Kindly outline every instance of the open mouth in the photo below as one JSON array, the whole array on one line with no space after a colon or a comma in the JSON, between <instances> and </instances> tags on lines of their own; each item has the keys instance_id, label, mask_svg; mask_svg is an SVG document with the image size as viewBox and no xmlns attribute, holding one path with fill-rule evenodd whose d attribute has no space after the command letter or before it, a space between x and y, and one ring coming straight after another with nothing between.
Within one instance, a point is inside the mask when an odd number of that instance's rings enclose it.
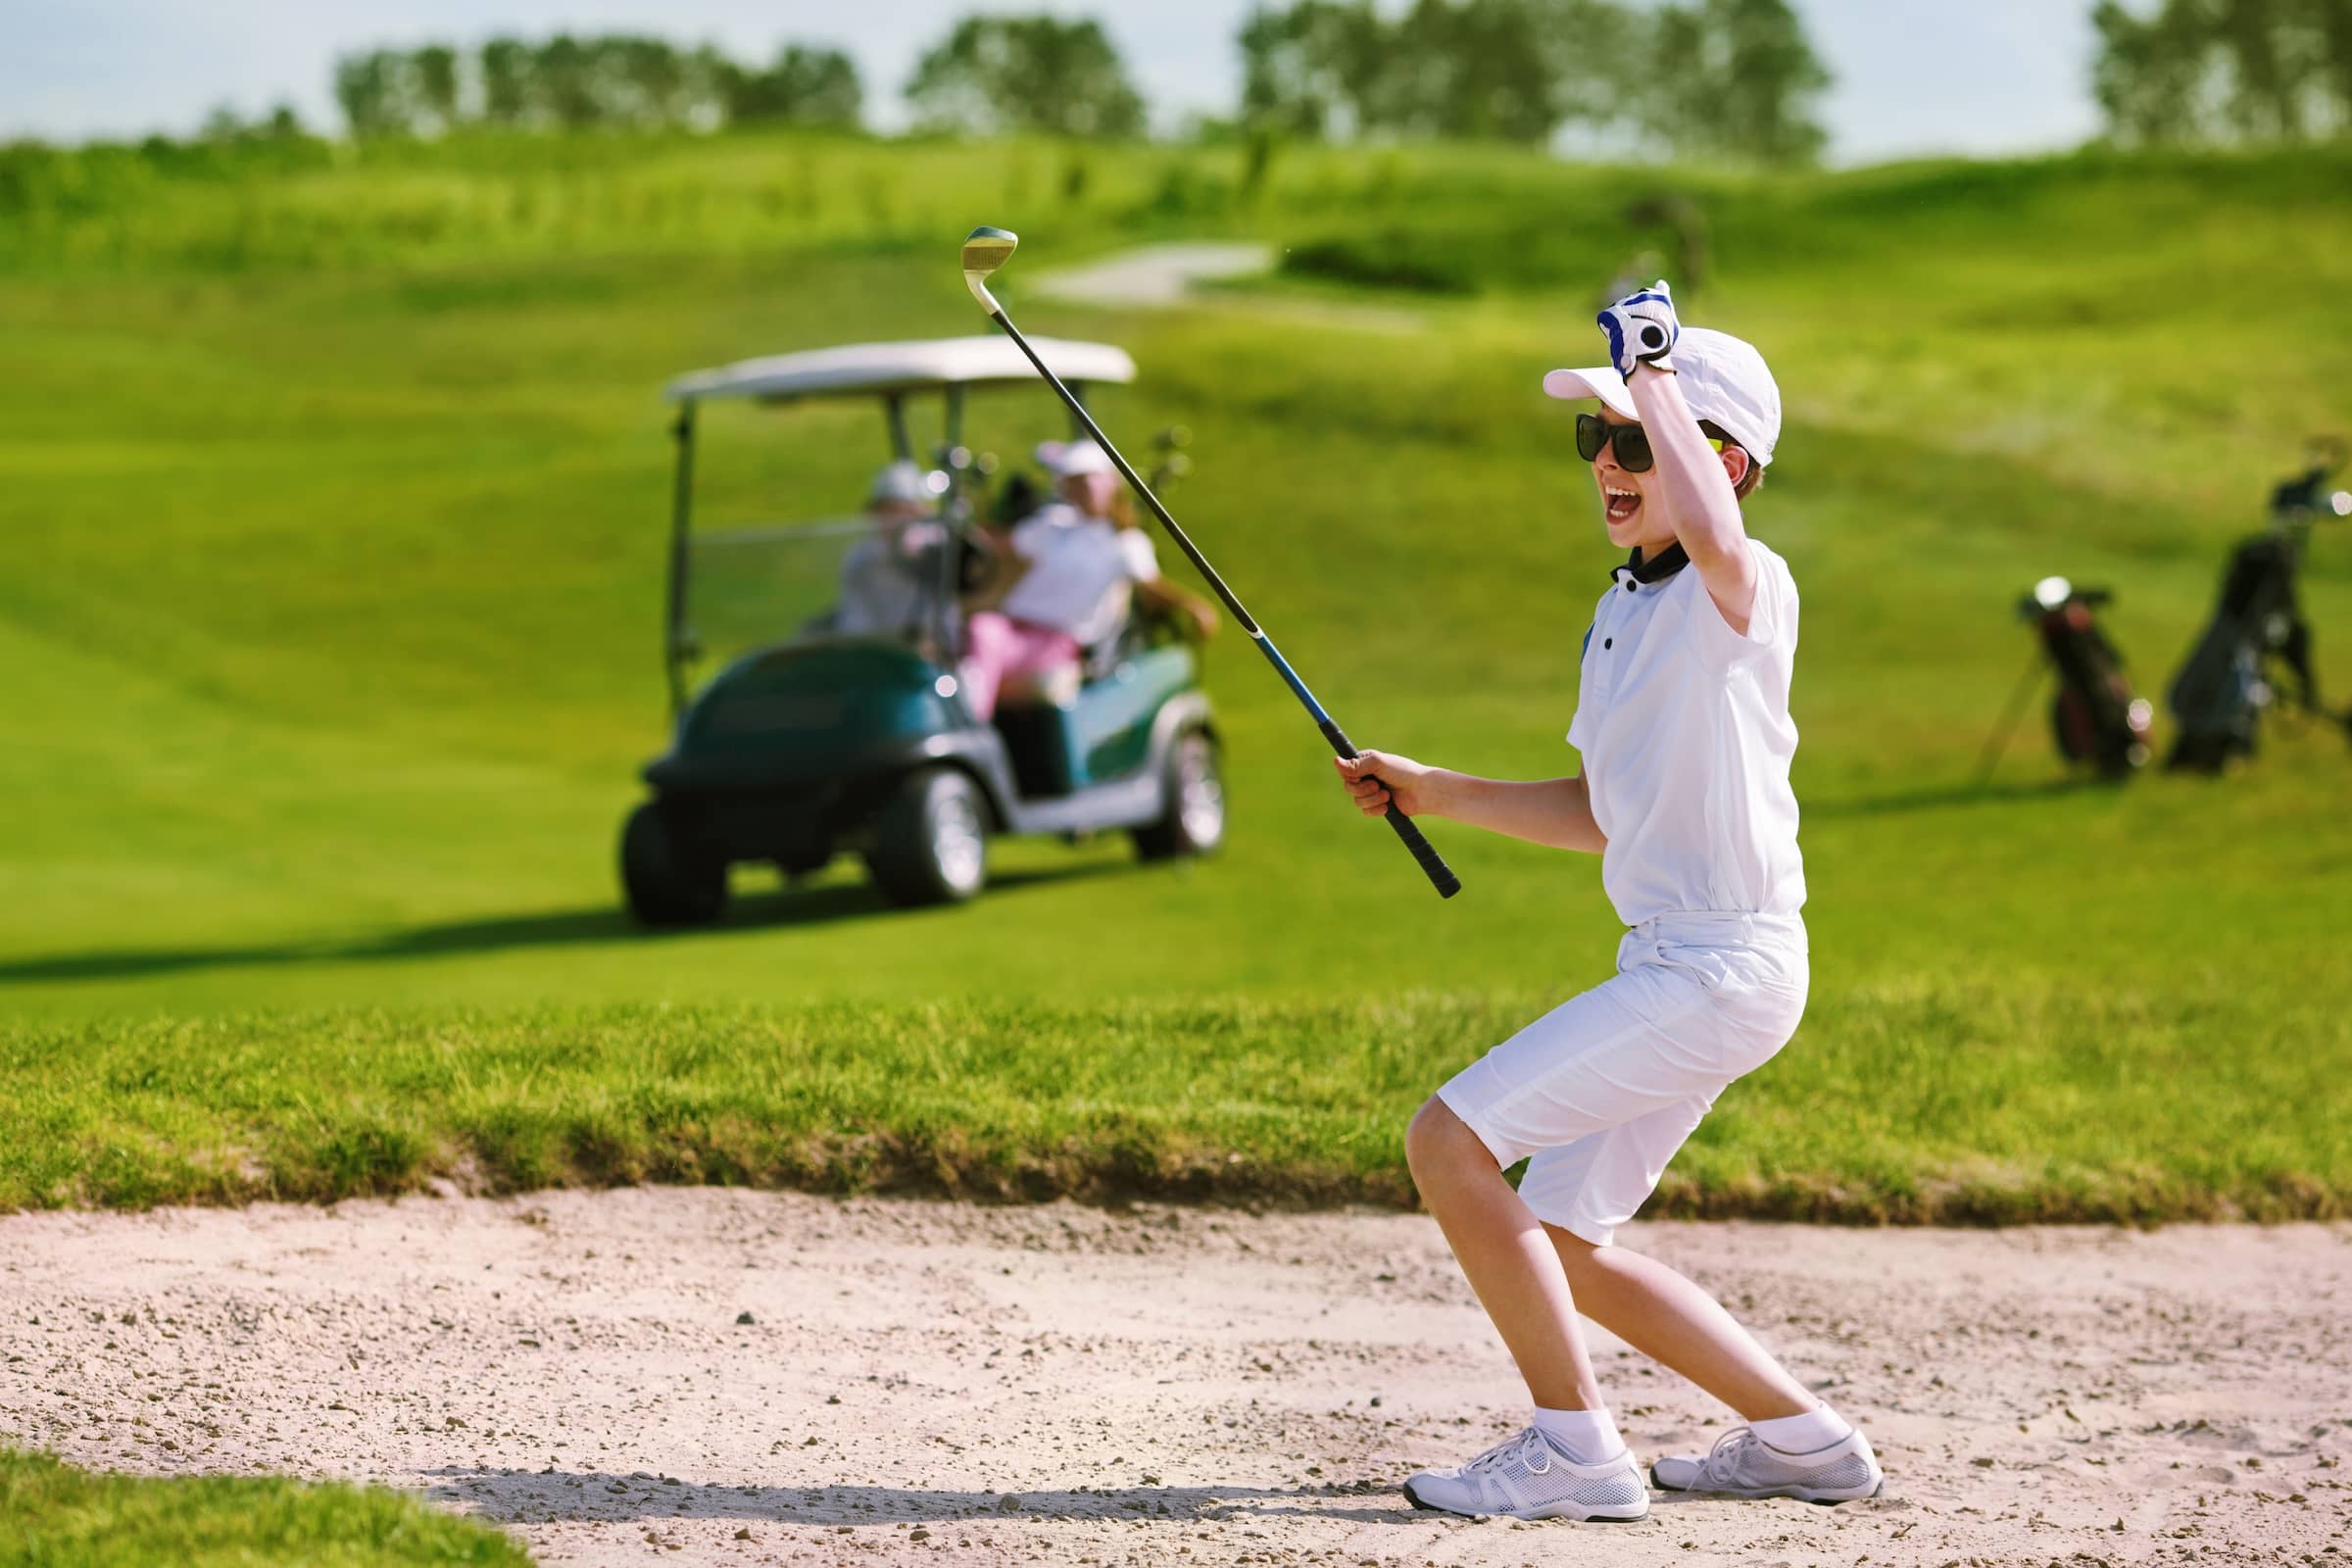
<instances>
[{"instance_id":1,"label":"open mouth","mask_svg":"<svg viewBox=\"0 0 2352 1568\"><path fill-rule=\"evenodd\" d=\"M1635 491L1613 487L1604 487L1603 492L1607 520L1612 523L1622 522L1632 517L1642 507L1642 497Z\"/></svg>"}]
</instances>

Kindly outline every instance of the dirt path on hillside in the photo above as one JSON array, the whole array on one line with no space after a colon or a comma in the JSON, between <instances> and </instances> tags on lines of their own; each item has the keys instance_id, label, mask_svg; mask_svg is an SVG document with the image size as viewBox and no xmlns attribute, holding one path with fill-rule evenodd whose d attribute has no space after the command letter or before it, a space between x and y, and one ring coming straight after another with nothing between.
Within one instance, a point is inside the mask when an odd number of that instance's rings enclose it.
<instances>
[{"instance_id":1,"label":"dirt path on hillside","mask_svg":"<svg viewBox=\"0 0 2352 1568\"><path fill-rule=\"evenodd\" d=\"M1261 274L1273 268L1276 253L1271 246L1252 243L1187 242L1154 245L1123 251L1089 264L1041 273L1034 284L1040 293L1068 301L1109 307L1168 307L1183 303L1195 293L1195 284Z\"/></svg>"},{"instance_id":2,"label":"dirt path on hillside","mask_svg":"<svg viewBox=\"0 0 2352 1568\"><path fill-rule=\"evenodd\" d=\"M1083 265L1039 273L1031 285L1041 297L1106 309L1160 309L1206 306L1281 318L1287 322L1395 334L1416 332L1425 325L1421 314L1403 308L1287 293L1210 290L1200 285L1261 277L1273 271L1279 255L1271 245L1209 242L1181 242L1131 248Z\"/></svg>"},{"instance_id":3,"label":"dirt path on hillside","mask_svg":"<svg viewBox=\"0 0 2352 1568\"><path fill-rule=\"evenodd\" d=\"M1416 1464L1463 1459L1522 1421L1515 1380L1426 1218L1382 1214L1260 1217L1193 1209L997 1208L671 1188L483 1200L0 1217L0 1438L51 1447L77 1465L156 1473L277 1471L382 1482L506 1525L547 1562L872 1563L883 1559L1122 1564L1510 1564L1566 1559L1604 1548L1609 1563L2352 1562L2352 1226L2160 1231L1872 1232L1736 1224L1641 1226L1628 1236L1706 1282L1876 1437L1890 1478L1886 1497L1828 1510L1788 1502L1663 1501L1632 1528L1458 1521L1407 1510L1395 1486ZM1702 1396L1606 1341L1602 1367L1625 1428L1642 1454L1705 1446L1723 1419Z\"/></svg>"}]
</instances>

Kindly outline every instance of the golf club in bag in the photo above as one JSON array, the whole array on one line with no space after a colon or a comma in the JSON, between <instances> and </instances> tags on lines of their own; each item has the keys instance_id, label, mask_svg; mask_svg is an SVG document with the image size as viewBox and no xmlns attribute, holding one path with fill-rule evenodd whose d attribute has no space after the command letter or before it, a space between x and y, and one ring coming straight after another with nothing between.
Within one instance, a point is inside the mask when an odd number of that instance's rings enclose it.
<instances>
[{"instance_id":1,"label":"golf club in bag","mask_svg":"<svg viewBox=\"0 0 2352 1568\"><path fill-rule=\"evenodd\" d=\"M1040 358L985 285L987 279L1010 258L1018 244L1016 234L984 225L973 230L961 246L961 267L968 289L994 321L1011 338L1087 432L1101 446L1132 490L1147 506L1297 697L1338 755L1348 760L1357 757L1355 749L1240 601L1166 510L1150 485L1130 466L1079 400ZM1449 899L1461 889L1458 879L1409 817L1393 805L1384 816L1442 897Z\"/></svg>"},{"instance_id":2,"label":"golf club in bag","mask_svg":"<svg viewBox=\"0 0 2352 1568\"><path fill-rule=\"evenodd\" d=\"M2321 706L2310 652L2311 632L2300 609L2297 581L2303 548L2313 522L2352 515L2352 493L2328 490L2328 481L2347 456L2340 439L2314 440L2312 467L2274 488L2271 531L2238 543L2230 555L2215 614L2189 652L2169 690L2168 703L2180 728L2166 764L2171 769L2219 772L2231 758L2254 753L2261 714L2278 702L2278 688L2271 679L2273 662L2283 663L2296 680L2298 704L2308 713L2328 717Z\"/></svg>"},{"instance_id":3,"label":"golf club in bag","mask_svg":"<svg viewBox=\"0 0 2352 1568\"><path fill-rule=\"evenodd\" d=\"M2053 576L2041 580L2017 608L2021 617L2034 625L2040 645L1980 759L1978 782L1988 780L2034 691L2039 686L2044 662L2059 677L2050 711L2054 740L2061 755L2071 762L2092 764L2102 778L2121 779L2145 763L2150 756L2151 704L2134 696L2123 672L2121 656L2096 623L2094 612L2113 598L2107 589L2077 588L2065 578Z\"/></svg>"}]
</instances>

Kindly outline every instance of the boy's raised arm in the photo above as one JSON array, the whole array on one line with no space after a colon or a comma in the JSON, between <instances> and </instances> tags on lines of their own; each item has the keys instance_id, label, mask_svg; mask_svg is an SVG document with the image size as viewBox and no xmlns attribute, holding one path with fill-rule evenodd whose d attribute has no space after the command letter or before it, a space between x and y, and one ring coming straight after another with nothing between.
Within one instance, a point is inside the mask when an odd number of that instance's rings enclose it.
<instances>
[{"instance_id":1,"label":"boy's raised arm","mask_svg":"<svg viewBox=\"0 0 2352 1568\"><path fill-rule=\"evenodd\" d=\"M1681 331L1668 289L1662 282L1610 306L1600 317L1617 368L1625 379L1654 455L1665 505L1674 532L1730 627L1746 634L1758 580L1732 477L1690 412L1672 370L1671 351Z\"/></svg>"}]
</instances>

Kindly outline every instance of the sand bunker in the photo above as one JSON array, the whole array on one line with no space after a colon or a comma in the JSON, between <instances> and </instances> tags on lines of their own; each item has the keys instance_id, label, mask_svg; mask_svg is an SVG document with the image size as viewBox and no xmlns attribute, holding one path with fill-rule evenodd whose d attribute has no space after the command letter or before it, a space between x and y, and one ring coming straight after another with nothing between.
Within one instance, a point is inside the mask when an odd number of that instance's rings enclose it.
<instances>
[{"instance_id":1,"label":"sand bunker","mask_svg":"<svg viewBox=\"0 0 2352 1568\"><path fill-rule=\"evenodd\" d=\"M1376 1213L1264 1217L1191 1209L991 1208L684 1188L482 1200L0 1218L0 1436L88 1466L150 1473L277 1472L381 1482L503 1524L546 1562L871 1563L886 1559L1124 1564L1663 1563L2352 1563L2352 1226L2159 1231L1872 1232L1744 1224L1638 1226L1627 1235L1716 1290L1814 1385L1869 1424L1889 1475L1886 1497L1828 1510L1791 1502L1660 1501L1638 1527L1456 1521L1407 1509L1396 1485L1414 1466L1464 1459L1524 1420L1513 1375L1426 1218ZM1603 1337L1602 1368L1624 1430L1643 1455L1704 1446L1728 1419L1701 1395Z\"/></svg>"}]
</instances>

